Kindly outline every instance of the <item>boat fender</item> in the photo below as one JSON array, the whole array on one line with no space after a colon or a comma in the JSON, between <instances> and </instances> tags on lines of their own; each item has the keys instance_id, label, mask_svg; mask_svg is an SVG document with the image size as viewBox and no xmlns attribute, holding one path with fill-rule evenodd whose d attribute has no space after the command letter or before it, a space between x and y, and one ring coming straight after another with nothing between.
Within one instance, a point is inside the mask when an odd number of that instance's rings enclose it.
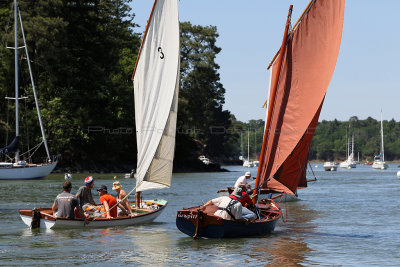
<instances>
[{"instance_id":1,"label":"boat fender","mask_svg":"<svg viewBox=\"0 0 400 267\"><path fill-rule=\"evenodd\" d=\"M234 199L231 199L231 200L228 205L224 208L222 207L218 207L218 210L221 210L226 211L233 220L236 221L236 219L234 215L232 214L230 210L232 206L236 204L236 203L240 201L238 201Z\"/></svg>"},{"instance_id":2,"label":"boat fender","mask_svg":"<svg viewBox=\"0 0 400 267\"><path fill-rule=\"evenodd\" d=\"M36 210L38 209L33 209L32 212L32 216L31 227L32 229L36 228L40 228L40 218L41 216L40 211Z\"/></svg>"}]
</instances>

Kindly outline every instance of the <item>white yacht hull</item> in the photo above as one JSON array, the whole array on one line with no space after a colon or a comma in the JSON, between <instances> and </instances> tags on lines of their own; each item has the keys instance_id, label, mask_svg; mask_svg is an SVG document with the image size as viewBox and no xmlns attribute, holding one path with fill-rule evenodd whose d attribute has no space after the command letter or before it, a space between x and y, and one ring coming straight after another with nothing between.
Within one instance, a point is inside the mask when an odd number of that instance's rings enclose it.
<instances>
[{"instance_id":1,"label":"white yacht hull","mask_svg":"<svg viewBox=\"0 0 400 267\"><path fill-rule=\"evenodd\" d=\"M350 169L351 168L356 168L356 163L354 162L341 162L340 165L341 168L346 168Z\"/></svg>"},{"instance_id":2,"label":"white yacht hull","mask_svg":"<svg viewBox=\"0 0 400 267\"><path fill-rule=\"evenodd\" d=\"M24 166L21 166L9 168L1 168L0 171L0 180L19 180L38 179L42 178L50 174L53 170L57 164L57 162L52 162L54 163L44 164L28 164Z\"/></svg>"},{"instance_id":3,"label":"white yacht hull","mask_svg":"<svg viewBox=\"0 0 400 267\"><path fill-rule=\"evenodd\" d=\"M336 171L337 169L337 165L332 162L325 162L323 166L326 172L327 171Z\"/></svg>"},{"instance_id":4,"label":"white yacht hull","mask_svg":"<svg viewBox=\"0 0 400 267\"><path fill-rule=\"evenodd\" d=\"M374 169L377 169L384 170L388 168L388 164L387 164L384 162L374 162L372 165L373 170Z\"/></svg>"},{"instance_id":5,"label":"white yacht hull","mask_svg":"<svg viewBox=\"0 0 400 267\"><path fill-rule=\"evenodd\" d=\"M244 160L243 167L249 167L247 168L253 167L251 162L250 162L246 160L245 162Z\"/></svg>"}]
</instances>

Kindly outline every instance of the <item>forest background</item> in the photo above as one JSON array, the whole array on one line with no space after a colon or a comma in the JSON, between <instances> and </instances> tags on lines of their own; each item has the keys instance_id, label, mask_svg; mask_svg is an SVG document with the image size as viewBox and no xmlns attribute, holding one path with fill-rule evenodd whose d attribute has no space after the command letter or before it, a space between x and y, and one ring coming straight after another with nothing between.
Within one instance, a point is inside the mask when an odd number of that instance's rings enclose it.
<instances>
[{"instance_id":1,"label":"forest background","mask_svg":"<svg viewBox=\"0 0 400 267\"><path fill-rule=\"evenodd\" d=\"M57 168L61 171L124 172L136 167L136 147L133 85L131 77L139 49L142 34L135 31L134 11L129 6L129 0L87 1L51 0L20 0L19 4L46 134L51 152L62 156ZM247 156L247 143L249 139L250 158L256 159L261 148L264 123L261 119L247 122L238 122L230 111L223 109L225 91L218 72L220 67L214 60L221 49L215 45L218 35L217 27L193 25L189 22L180 22L181 49L181 70L176 145L174 165L174 171L211 170L219 169L217 165L206 166L197 158L203 154L218 164L238 164L239 155ZM379 153L379 122L371 118L364 120L353 117L346 122L336 121L322 121L318 125L310 152L310 160L323 160L344 159L346 151L346 138L354 133L356 154L360 153L360 159L372 159L374 154ZM13 50L5 48L13 46L13 1L0 1L0 99L0 145L5 146L15 137L15 102L4 97L14 97L14 61ZM20 120L21 150L26 150L41 142L41 137L25 54L20 52L20 96L28 96L26 100L20 101ZM392 120L384 122L385 142L385 155L387 160L398 160L400 155L400 124ZM44 157L44 149L40 149L32 158Z\"/></svg>"}]
</instances>

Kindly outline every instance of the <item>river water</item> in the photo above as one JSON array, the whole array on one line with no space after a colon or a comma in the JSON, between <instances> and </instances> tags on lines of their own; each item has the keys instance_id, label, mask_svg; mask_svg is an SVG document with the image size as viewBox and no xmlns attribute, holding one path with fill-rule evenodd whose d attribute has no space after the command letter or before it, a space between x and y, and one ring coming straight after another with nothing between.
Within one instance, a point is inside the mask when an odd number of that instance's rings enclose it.
<instances>
[{"instance_id":1,"label":"river water","mask_svg":"<svg viewBox=\"0 0 400 267\"><path fill-rule=\"evenodd\" d=\"M239 166L224 167L232 172L216 173L194 173L174 174L171 188L143 193L144 199L161 198L169 201L168 208L151 224L137 226L102 229L42 230L31 230L23 224L18 214L18 210L51 205L56 195L62 191L63 175L52 174L43 180L27 181L0 181L1 198L0 209L0 266L19 265L33 266L38 265L79 265L148 266L194 265L295 266L309 265L336 266L364 266L369 265L400 266L400 200L399 196L400 180L396 175L398 169L397 164L391 164L387 170L372 170L371 166L358 165L356 169L339 169L335 172L325 172L321 164L314 164L313 168L317 181L310 183L308 188L299 191L299 201L279 204L284 211L284 218L279 221L274 233L268 236L252 238L220 239L206 239L194 240L180 232L175 225L176 211L184 207L194 206L215 197L217 189L233 185L237 177L249 170ZM124 179L122 174L92 174L95 178L95 187L104 183L110 190L116 176L127 192L134 187L135 179ZM73 194L83 183L83 179L88 174L73 174ZM252 174L256 175L256 168L251 168ZM98 203L98 198L94 189L93 194ZM312 172L308 172L309 179L313 178Z\"/></svg>"}]
</instances>

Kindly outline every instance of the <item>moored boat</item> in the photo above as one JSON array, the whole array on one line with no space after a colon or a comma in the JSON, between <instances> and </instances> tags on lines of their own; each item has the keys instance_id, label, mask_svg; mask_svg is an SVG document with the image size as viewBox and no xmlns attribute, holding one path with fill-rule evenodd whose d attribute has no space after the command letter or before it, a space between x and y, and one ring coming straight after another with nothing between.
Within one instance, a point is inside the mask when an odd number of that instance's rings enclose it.
<instances>
[{"instance_id":1,"label":"moored boat","mask_svg":"<svg viewBox=\"0 0 400 267\"><path fill-rule=\"evenodd\" d=\"M14 49L15 59L15 97L7 97L5 98L15 100L15 137L11 143L5 147L0 149L0 156L4 156L6 161L0 163L0 180L19 180L40 179L50 174L56 166L58 162L58 156L51 156L49 150L43 124L35 85L32 72L31 63L26 42L22 19L17 0L14 0L14 46L10 49ZM19 97L19 75L20 71L19 56L18 52L20 48L24 48L30 76L31 85L35 102L37 114L42 136L42 141L38 144L24 153L20 154L20 143L19 106L19 100L27 98L25 97ZM41 146L43 144L46 152L46 157L44 161L34 163L32 158ZM20 30L22 34L23 46L19 47L18 42L18 21L19 19ZM13 160L9 155L14 154Z\"/></svg>"},{"instance_id":2,"label":"moored boat","mask_svg":"<svg viewBox=\"0 0 400 267\"><path fill-rule=\"evenodd\" d=\"M384 170L388 168L388 164L385 163L384 154L384 148L383 131L383 127L382 110L381 112L381 122L380 133L381 137L380 148L380 154L374 157L374 161L372 165L372 168L375 169Z\"/></svg>"},{"instance_id":3,"label":"moored boat","mask_svg":"<svg viewBox=\"0 0 400 267\"><path fill-rule=\"evenodd\" d=\"M325 170L326 171L336 171L337 169L337 164L335 162L329 161L328 162L324 162L323 166Z\"/></svg>"}]
</instances>

